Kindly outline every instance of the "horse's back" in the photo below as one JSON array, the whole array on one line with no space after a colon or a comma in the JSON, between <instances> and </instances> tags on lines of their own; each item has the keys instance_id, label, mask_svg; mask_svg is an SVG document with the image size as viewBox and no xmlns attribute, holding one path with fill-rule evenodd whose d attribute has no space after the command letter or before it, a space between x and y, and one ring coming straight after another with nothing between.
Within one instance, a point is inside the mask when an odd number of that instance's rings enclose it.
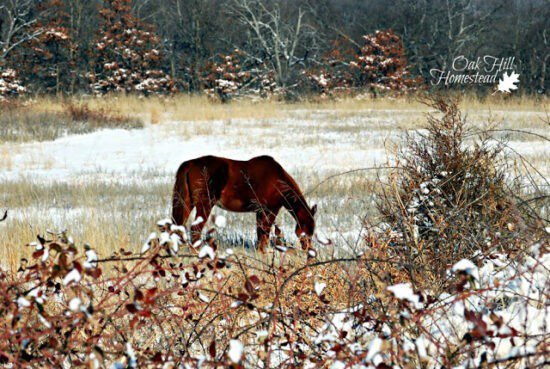
<instances>
[{"instance_id":1,"label":"horse's back","mask_svg":"<svg viewBox=\"0 0 550 369\"><path fill-rule=\"evenodd\" d=\"M193 193L198 197L200 193L206 194L210 197L219 201L219 205L231 211L250 211L257 208L259 202L262 206L275 207L280 205L283 193L287 191L289 187L295 188L295 183L291 177L273 157L266 155L262 155L245 161L229 159L215 156L203 156L184 162L179 169L184 171L190 180L189 184Z\"/></svg>"},{"instance_id":2,"label":"horse's back","mask_svg":"<svg viewBox=\"0 0 550 369\"><path fill-rule=\"evenodd\" d=\"M214 156L204 156L186 161L181 164L178 173L183 173L187 176L190 189L193 192L199 197L203 194L208 194L211 196L219 196L228 179L229 171L229 165L226 159Z\"/></svg>"},{"instance_id":3,"label":"horse's back","mask_svg":"<svg viewBox=\"0 0 550 369\"><path fill-rule=\"evenodd\" d=\"M270 156L265 155L253 158L248 161L248 168L252 176L256 176L260 180L261 178L282 180L287 176L287 172L283 168L274 158Z\"/></svg>"}]
</instances>

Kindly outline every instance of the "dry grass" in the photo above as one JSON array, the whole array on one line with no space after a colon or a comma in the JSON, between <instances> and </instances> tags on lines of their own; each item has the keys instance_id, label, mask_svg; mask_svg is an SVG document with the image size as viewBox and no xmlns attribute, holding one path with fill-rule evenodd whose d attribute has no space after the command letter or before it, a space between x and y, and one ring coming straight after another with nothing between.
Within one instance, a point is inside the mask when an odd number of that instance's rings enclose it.
<instances>
[{"instance_id":1,"label":"dry grass","mask_svg":"<svg viewBox=\"0 0 550 369\"><path fill-rule=\"evenodd\" d=\"M291 103L274 100L240 100L227 103L222 103L202 95L179 94L171 97L151 97L147 98L131 95L112 96L107 98L77 97L67 100L74 104L81 104L85 102L91 109L101 111L106 110L124 116L138 116L153 124L165 121L195 121L216 120L281 118L298 111L334 111L340 114L355 114L359 111L370 110L396 110L405 111L410 110L412 114L421 111L427 111L427 107L414 96L390 98L375 98L367 97L355 98L347 97L336 99L307 99L297 102ZM506 96L501 94L491 95L481 99L471 94L466 94L461 97L460 108L466 111L472 110L497 111L544 112L548 110L548 98L543 96L535 97L522 95ZM63 112L66 102L53 98L37 98L32 104L37 110L53 112Z\"/></svg>"},{"instance_id":2,"label":"dry grass","mask_svg":"<svg viewBox=\"0 0 550 369\"><path fill-rule=\"evenodd\" d=\"M143 123L137 118L115 112L106 107L92 107L85 102L79 101L40 99L34 101L3 103L0 107L2 111L0 118L0 142L16 142L53 140L63 135L88 133L103 128L120 128L129 129L142 127Z\"/></svg>"},{"instance_id":3,"label":"dry grass","mask_svg":"<svg viewBox=\"0 0 550 369\"><path fill-rule=\"evenodd\" d=\"M274 101L217 103L203 97L182 95L167 99L140 99L130 96L102 100L93 98L73 101L73 106L86 106L88 110L103 112L112 109L114 115L139 115L144 121L161 125L169 121L186 121L167 128L167 134L191 138L196 136L223 137L229 147L240 148L249 146L249 135L254 135L258 149L267 151L297 145L309 149L327 148L337 156L340 150L345 153L364 147L380 151L391 146L386 142L396 141L401 132L419 127L428 109L414 100L370 99L365 100L345 99L341 101L305 102L286 104ZM47 229L70 228L73 235L90 243L105 255L120 247L138 250L153 222L168 215L173 173L161 172L127 174L124 183L101 181L102 173L90 173L85 182L75 180L38 182L31 176L1 181L0 210L10 208L8 220L0 224L0 258L14 267L22 256L28 257L30 251L20 247ZM374 212L373 189L378 183L377 175L385 175L383 171L361 171L324 180L339 171L333 168L327 170L319 160L319 166L292 172L306 193L322 182L308 198L311 202L320 204L320 224L332 234L343 234L327 252L341 251L344 246L348 251L355 246L349 239L357 239L364 215ZM544 135L547 125L543 119L547 103L521 97L504 99L495 94L482 102L468 96L463 102L470 123L482 127L489 116L501 123L498 128L526 130ZM495 136L513 141L519 152L548 176L547 156L536 149L547 144L535 136L515 132L499 132ZM255 222L253 214L227 214L229 225L224 236L228 244L253 243ZM1 169L8 171L21 169L21 158L14 158L23 148L16 144L0 144ZM38 99L25 109L59 114L66 110L66 103L53 99ZM32 171L59 167L59 163L39 157L26 158L24 170ZM283 211L279 221L291 235L294 222ZM57 121L51 120L45 127L58 127ZM365 157L364 167L370 166L372 158ZM73 116L81 114L77 108ZM377 164L385 164L378 159Z\"/></svg>"},{"instance_id":4,"label":"dry grass","mask_svg":"<svg viewBox=\"0 0 550 369\"><path fill-rule=\"evenodd\" d=\"M35 239L37 234L44 234L48 229L58 231L69 228L75 238L84 239L103 255L108 255L122 247L128 250L138 251L153 224L170 213L169 203L172 186L172 173L149 172L135 175L128 184L96 182L72 182L56 181L49 183L35 183L31 177L2 183L3 192L0 196L0 210L9 209L8 219L0 224L0 259L3 265L15 268L22 257L28 258L33 250L19 247ZM307 196L312 203L318 203L321 209L318 221L336 232L357 229L352 240L356 240L366 210L374 209L365 193L372 194L375 183L374 173L359 172L350 175L331 178L317 187L324 178L318 173L300 173L295 174L298 181L303 184L304 191L313 191ZM219 233L223 247L246 247L252 254L255 237L255 217L253 213L238 214L226 212L216 208L213 214L224 214L228 221L228 227ZM292 240L294 222L288 212L282 211L277 222ZM345 244L346 240L340 238L334 239L335 247ZM332 246L327 253L333 254Z\"/></svg>"},{"instance_id":5,"label":"dry grass","mask_svg":"<svg viewBox=\"0 0 550 369\"><path fill-rule=\"evenodd\" d=\"M214 101L205 96L181 94L170 98L154 97L145 99L134 96L121 96L108 99L89 99L90 106L101 108L109 107L121 114L128 114L141 116L152 123L162 122L167 120L186 121L225 120L244 118L244 119L257 119L279 117L282 104L275 101L262 100L258 101L242 101L226 104Z\"/></svg>"}]
</instances>

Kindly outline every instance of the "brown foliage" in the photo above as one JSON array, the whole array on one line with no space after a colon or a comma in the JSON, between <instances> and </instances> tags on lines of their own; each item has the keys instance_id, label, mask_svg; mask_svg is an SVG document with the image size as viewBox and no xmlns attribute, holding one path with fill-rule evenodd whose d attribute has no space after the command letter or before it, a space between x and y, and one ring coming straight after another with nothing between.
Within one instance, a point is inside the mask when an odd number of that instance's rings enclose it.
<instances>
[{"instance_id":1,"label":"brown foliage","mask_svg":"<svg viewBox=\"0 0 550 369\"><path fill-rule=\"evenodd\" d=\"M96 94L104 94L110 92L138 92L146 95L168 93L176 91L173 79L161 70L162 58L160 39L154 32L151 26L142 22L131 14L131 0L110 0L105 2L105 6L100 12L103 22L100 34L94 49L94 57L95 63L94 72L89 75L92 88Z\"/></svg>"},{"instance_id":2,"label":"brown foliage","mask_svg":"<svg viewBox=\"0 0 550 369\"><path fill-rule=\"evenodd\" d=\"M444 284L445 271L454 263L463 258L471 258L493 252L510 252L518 248L525 230L525 224L513 198L508 178L511 171L502 144L496 143L487 132L477 133L468 129L455 101L437 98L426 102L440 114L427 115L427 124L423 130L407 135L405 143L397 155L396 169L390 176L390 182L383 189L378 206L394 250L402 259L410 278L414 281L417 274L425 276L429 274Z\"/></svg>"},{"instance_id":3,"label":"brown foliage","mask_svg":"<svg viewBox=\"0 0 550 369\"><path fill-rule=\"evenodd\" d=\"M316 260L288 251L274 254L270 260L258 259L252 255L219 250L214 230L209 231L210 238L198 247L200 252L184 252L194 248L185 241L185 230L164 220L158 224L160 235L151 234L140 254L123 249L102 260L89 245L80 246L64 233L48 235L49 241L39 236L37 241L28 245L33 251L31 260L22 260L20 269L14 272L0 271L0 362L6 366L55 368L70 362L71 367L129 367L172 368L184 364L189 368L242 367L329 367L334 364L386 367L455 366L478 357L491 358L498 342L526 339L536 348L499 360L513 362L531 358L536 361L544 357L544 346L540 334L523 335L498 310L510 305L497 291L509 291L507 284L517 285L517 278L540 279L541 262L531 257L528 268L505 273L499 282L480 278L467 269L456 270L449 296L441 297L402 285L390 286L391 282L381 271L381 267L394 274L400 263L399 257L389 257L387 245L372 243L371 253L352 258ZM484 304L481 310L464 309L458 313L455 305L468 304L471 298ZM542 302L548 297L530 288L532 296L525 301ZM458 319L468 324L454 327L456 332L441 328ZM524 302L516 294L515 304ZM529 276L538 269L539 277Z\"/></svg>"},{"instance_id":4,"label":"brown foliage","mask_svg":"<svg viewBox=\"0 0 550 369\"><path fill-rule=\"evenodd\" d=\"M211 97L216 98L223 102L226 102L233 98L244 95L257 96L264 98L276 92L277 85L274 79L273 73L266 70L264 65L256 66L247 64L244 57L244 53L239 50L234 50L231 54L220 54L214 58L203 68L201 80L205 92Z\"/></svg>"},{"instance_id":5,"label":"brown foliage","mask_svg":"<svg viewBox=\"0 0 550 369\"><path fill-rule=\"evenodd\" d=\"M74 72L76 62L75 57L78 48L72 37L69 30L65 25L69 24L68 15L63 9L64 3L59 0L50 0L38 5L38 11L44 15L31 28L31 32L37 36L29 39L26 44L14 58L20 64L22 74L28 78L33 76L34 91L39 91L43 88L45 92L58 94L62 92L70 92L71 84L75 77Z\"/></svg>"},{"instance_id":6,"label":"brown foliage","mask_svg":"<svg viewBox=\"0 0 550 369\"><path fill-rule=\"evenodd\" d=\"M26 89L18 78L16 70L9 68L4 69L0 67L0 103L5 102L8 98L13 97L19 96L25 93Z\"/></svg>"},{"instance_id":7,"label":"brown foliage","mask_svg":"<svg viewBox=\"0 0 550 369\"><path fill-rule=\"evenodd\" d=\"M390 29L385 31L378 31L374 34L363 36L364 44L359 50L355 50L344 40L337 40L330 51L324 55L322 66L310 69L306 73L307 78L320 93L325 96L337 93L348 93L356 89L360 91L367 91L376 95L384 92L403 93L416 90L422 83L422 79L412 77L410 71L411 67L408 63L401 38Z\"/></svg>"}]
</instances>

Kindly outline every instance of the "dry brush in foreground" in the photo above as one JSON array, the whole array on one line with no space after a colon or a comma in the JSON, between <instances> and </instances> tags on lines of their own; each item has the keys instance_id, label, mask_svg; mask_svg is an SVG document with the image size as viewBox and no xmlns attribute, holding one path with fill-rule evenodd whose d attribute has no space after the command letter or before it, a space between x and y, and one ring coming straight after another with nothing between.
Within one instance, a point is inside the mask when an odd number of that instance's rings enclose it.
<instances>
[{"instance_id":1,"label":"dry brush in foreground","mask_svg":"<svg viewBox=\"0 0 550 369\"><path fill-rule=\"evenodd\" d=\"M218 250L214 241L199 246L197 252L182 254L179 248L182 238L181 228L161 222L159 234L151 235L142 254L134 254L121 250L108 259L100 259L90 246L78 246L66 234L53 235L51 240L41 239L29 246L36 248L32 260L24 261L17 273L2 272L0 287L0 360L5 367L87 367L91 368L180 367L329 367L333 368L354 367L424 367L428 368L451 367L471 368L496 363L519 364L532 367L543 365L547 354L548 300L548 267L550 260L544 244L538 242L520 257L511 258L503 254L494 254L482 260L480 268L468 260L458 261L449 272L449 287L446 293L432 295L430 289L416 290L407 282L387 284L379 265L385 265L390 271L395 260L366 256L336 260L316 260L283 252L266 261L256 259L246 254ZM372 245L381 254L387 245Z\"/></svg>"}]
</instances>

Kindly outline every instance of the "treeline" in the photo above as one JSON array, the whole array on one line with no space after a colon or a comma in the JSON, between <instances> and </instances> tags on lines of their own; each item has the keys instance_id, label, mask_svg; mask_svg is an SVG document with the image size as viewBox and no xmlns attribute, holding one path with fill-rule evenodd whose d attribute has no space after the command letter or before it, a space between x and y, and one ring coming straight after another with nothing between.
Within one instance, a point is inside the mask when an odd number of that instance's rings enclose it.
<instances>
[{"instance_id":1,"label":"treeline","mask_svg":"<svg viewBox=\"0 0 550 369\"><path fill-rule=\"evenodd\" d=\"M548 22L550 10L545 0L516 0L494 1L468 0L371 1L349 0L50 0L0 0L0 96L30 93L74 94L82 92L100 94L115 91L158 93L205 91L226 100L235 94L254 93L261 95L280 93L290 96L304 92L333 93L340 90L354 90L380 93L386 90L403 91L431 86L430 69L449 69L453 59L461 54L471 59L478 56L515 57L515 71L520 74L522 91L544 94L547 89L547 68L550 57Z\"/></svg>"}]
</instances>

